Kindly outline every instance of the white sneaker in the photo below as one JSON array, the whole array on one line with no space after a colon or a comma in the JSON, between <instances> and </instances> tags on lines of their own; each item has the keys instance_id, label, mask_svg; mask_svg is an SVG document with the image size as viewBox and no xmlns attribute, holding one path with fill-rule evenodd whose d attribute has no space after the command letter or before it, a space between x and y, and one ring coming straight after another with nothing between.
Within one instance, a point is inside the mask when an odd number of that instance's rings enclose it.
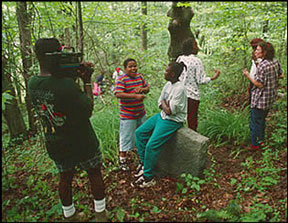
<instances>
[{"instance_id":1,"label":"white sneaker","mask_svg":"<svg viewBox=\"0 0 288 223\"><path fill-rule=\"evenodd\" d=\"M156 183L155 179L154 178L148 179L150 180L145 179L143 175L137 179L134 183L131 183L131 186L134 187L138 187L142 188L154 186Z\"/></svg>"},{"instance_id":2,"label":"white sneaker","mask_svg":"<svg viewBox=\"0 0 288 223\"><path fill-rule=\"evenodd\" d=\"M140 188L150 187L155 185L156 183L155 179L153 178L148 181L144 180L144 181L140 186L139 184Z\"/></svg>"},{"instance_id":3,"label":"white sneaker","mask_svg":"<svg viewBox=\"0 0 288 223\"><path fill-rule=\"evenodd\" d=\"M129 171L130 169L128 165L126 159L125 161L121 161L120 159L119 164L119 169L123 171Z\"/></svg>"},{"instance_id":4,"label":"white sneaker","mask_svg":"<svg viewBox=\"0 0 288 223\"><path fill-rule=\"evenodd\" d=\"M136 170L136 174L135 172L134 177L138 178L139 177L142 175L143 175L144 171L144 167L142 163L141 163L137 166Z\"/></svg>"}]
</instances>

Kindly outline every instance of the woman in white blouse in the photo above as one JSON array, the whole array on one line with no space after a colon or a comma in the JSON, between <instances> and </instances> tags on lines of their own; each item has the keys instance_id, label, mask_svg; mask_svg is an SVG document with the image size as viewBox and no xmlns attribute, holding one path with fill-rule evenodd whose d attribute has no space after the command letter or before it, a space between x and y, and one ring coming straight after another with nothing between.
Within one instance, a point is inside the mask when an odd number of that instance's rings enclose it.
<instances>
[{"instance_id":1,"label":"woman in white blouse","mask_svg":"<svg viewBox=\"0 0 288 223\"><path fill-rule=\"evenodd\" d=\"M199 85L206 84L212 80L217 79L220 74L220 70L215 70L215 75L212 77L206 77L205 71L201 60L195 56L198 52L198 47L191 37L183 42L182 48L183 54L177 58L176 62L183 62L187 66L187 70L183 71L179 79L183 82L187 92L188 104L187 119L188 123L188 127L197 132L198 120L198 111L200 100L200 92Z\"/></svg>"}]
</instances>

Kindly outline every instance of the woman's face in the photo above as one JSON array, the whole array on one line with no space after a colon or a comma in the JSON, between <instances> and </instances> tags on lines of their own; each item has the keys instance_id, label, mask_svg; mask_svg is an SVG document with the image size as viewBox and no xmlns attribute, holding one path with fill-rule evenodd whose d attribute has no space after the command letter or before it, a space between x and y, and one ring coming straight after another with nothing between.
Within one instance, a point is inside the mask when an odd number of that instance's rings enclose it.
<instances>
[{"instance_id":1,"label":"woman's face","mask_svg":"<svg viewBox=\"0 0 288 223\"><path fill-rule=\"evenodd\" d=\"M264 57L264 52L263 52L261 47L259 46L258 45L255 51L255 54L256 58L260 58L263 59Z\"/></svg>"},{"instance_id":2,"label":"woman's face","mask_svg":"<svg viewBox=\"0 0 288 223\"><path fill-rule=\"evenodd\" d=\"M129 61L126 68L124 69L127 75L131 77L135 77L137 73L137 63L134 61Z\"/></svg>"}]
</instances>

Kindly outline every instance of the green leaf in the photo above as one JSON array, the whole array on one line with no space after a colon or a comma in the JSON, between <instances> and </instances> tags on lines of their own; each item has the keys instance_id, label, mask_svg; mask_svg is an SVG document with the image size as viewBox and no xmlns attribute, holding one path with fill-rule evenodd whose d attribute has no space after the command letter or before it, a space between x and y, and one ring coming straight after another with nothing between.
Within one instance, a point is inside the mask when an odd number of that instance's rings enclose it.
<instances>
[{"instance_id":1,"label":"green leaf","mask_svg":"<svg viewBox=\"0 0 288 223\"><path fill-rule=\"evenodd\" d=\"M237 181L237 179L233 178L231 178L230 183L232 185L234 185Z\"/></svg>"},{"instance_id":2,"label":"green leaf","mask_svg":"<svg viewBox=\"0 0 288 223\"><path fill-rule=\"evenodd\" d=\"M125 212L124 209L120 208L117 210L116 216L117 218L120 222L123 222L125 216Z\"/></svg>"}]
</instances>

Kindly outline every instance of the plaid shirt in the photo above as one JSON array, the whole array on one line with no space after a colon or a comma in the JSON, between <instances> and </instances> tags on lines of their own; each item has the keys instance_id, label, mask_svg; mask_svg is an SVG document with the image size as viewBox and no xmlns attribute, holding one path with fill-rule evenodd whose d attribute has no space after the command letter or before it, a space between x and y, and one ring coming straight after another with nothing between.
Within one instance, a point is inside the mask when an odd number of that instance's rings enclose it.
<instances>
[{"instance_id":1,"label":"plaid shirt","mask_svg":"<svg viewBox=\"0 0 288 223\"><path fill-rule=\"evenodd\" d=\"M263 88L258 88L254 85L252 89L251 104L251 108L256 108L266 110L270 109L277 95L278 81L278 76L282 74L282 71L281 66L277 60L275 59L272 61L264 59L257 67L257 71L255 75L255 80L260 83L263 84Z\"/></svg>"}]
</instances>

